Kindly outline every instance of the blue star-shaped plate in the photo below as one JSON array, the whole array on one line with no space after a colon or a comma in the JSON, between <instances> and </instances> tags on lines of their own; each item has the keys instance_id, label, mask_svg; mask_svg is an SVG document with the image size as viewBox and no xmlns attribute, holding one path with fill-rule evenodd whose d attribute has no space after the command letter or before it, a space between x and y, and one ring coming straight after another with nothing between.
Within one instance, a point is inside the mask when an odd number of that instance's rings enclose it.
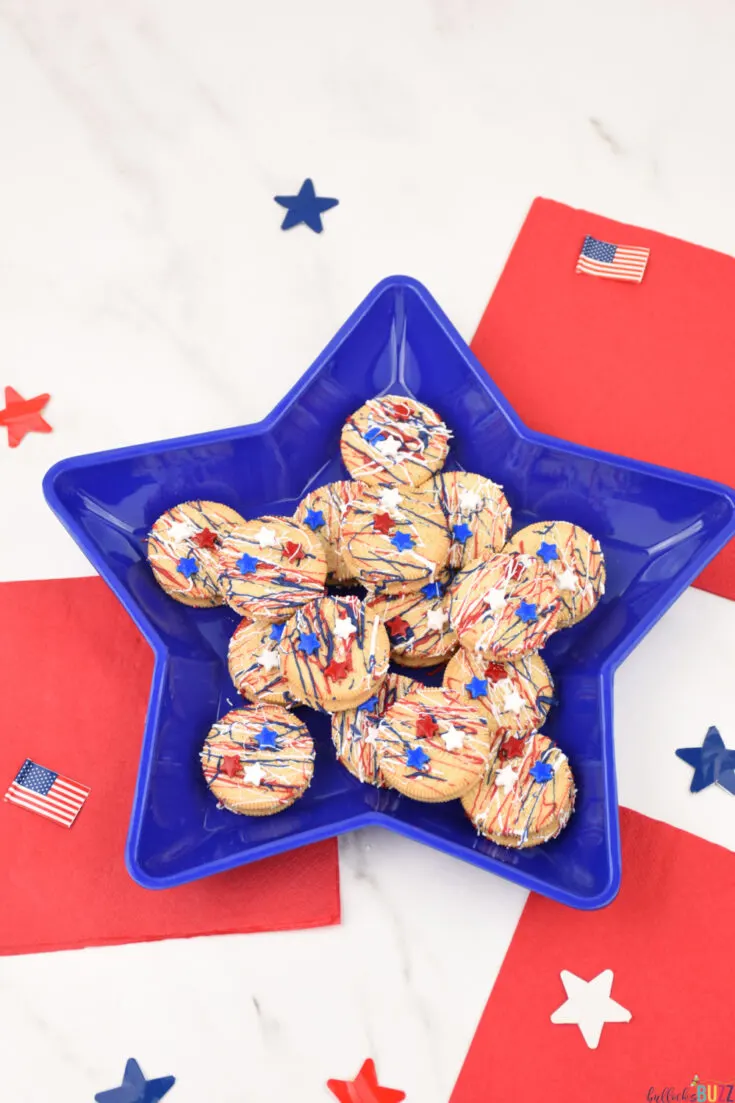
<instances>
[{"instance_id":1,"label":"blue star-shaped plate","mask_svg":"<svg viewBox=\"0 0 735 1103\"><path fill-rule=\"evenodd\" d=\"M590 909L611 902L620 884L620 852L613 741L612 693L615 668L735 532L735 493L724 486L544 436L525 427L424 287L406 277L392 277L372 291L297 384L262 423L185 438L159 442L62 461L48 472L43 485L48 502L120 599L154 649L156 661L126 855L130 874L145 887L173 886L366 825L386 826L567 904ZM156 585L145 558L145 537L156 517L183 498L196 496L225 502L247 517L290 514L307 490L346 476L339 457L339 433L348 414L380 392L412 395L438 410L454 433L448 468L462 468L491 477L506 488L516 529L542 519L562 519L581 525L600 539L607 562L607 592L597 609L579 625L554 635L544 653L554 676L559 701L544 729L569 756L580 789L575 814L559 838L532 850L506 850L477 835L457 802L427 805L360 783L334 760L328 717L304 710L317 747L314 781L304 797L277 817L241 818L216 807L201 776L198 753L211 723L239 700L226 670L227 643L239 619L227 608L196 610L174 602Z\"/></svg>"}]
</instances>

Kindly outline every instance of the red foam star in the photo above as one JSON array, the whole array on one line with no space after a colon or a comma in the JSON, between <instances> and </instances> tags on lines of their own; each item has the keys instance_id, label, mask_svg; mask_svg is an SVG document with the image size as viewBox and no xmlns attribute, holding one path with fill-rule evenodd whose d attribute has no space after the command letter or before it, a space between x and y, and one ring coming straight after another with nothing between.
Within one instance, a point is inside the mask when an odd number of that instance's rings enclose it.
<instances>
[{"instance_id":1,"label":"red foam star","mask_svg":"<svg viewBox=\"0 0 735 1103\"><path fill-rule=\"evenodd\" d=\"M523 753L525 746L525 738L512 736L504 741L500 747L498 753L498 757L503 761L511 759L519 756Z\"/></svg>"},{"instance_id":2,"label":"red foam star","mask_svg":"<svg viewBox=\"0 0 735 1103\"><path fill-rule=\"evenodd\" d=\"M297 563L306 556L305 555L302 545L291 541L286 541L283 546L283 551L286 557L290 562Z\"/></svg>"},{"instance_id":3,"label":"red foam star","mask_svg":"<svg viewBox=\"0 0 735 1103\"><path fill-rule=\"evenodd\" d=\"M379 513L381 514L376 514L373 520L373 527L375 531L385 534L389 534L396 528L396 522L392 519L388 513Z\"/></svg>"},{"instance_id":4,"label":"red foam star","mask_svg":"<svg viewBox=\"0 0 735 1103\"><path fill-rule=\"evenodd\" d=\"M416 723L416 735L420 738L430 738L434 736L438 730L438 725L432 716L428 714L423 714Z\"/></svg>"},{"instance_id":5,"label":"red foam star","mask_svg":"<svg viewBox=\"0 0 735 1103\"><path fill-rule=\"evenodd\" d=\"M331 1079L327 1081L327 1087L341 1103L400 1103L406 1098L405 1091L379 1086L374 1062L370 1057L363 1064L356 1078L352 1081L347 1081Z\"/></svg>"},{"instance_id":6,"label":"red foam star","mask_svg":"<svg viewBox=\"0 0 735 1103\"><path fill-rule=\"evenodd\" d=\"M222 762L222 770L228 777L233 778L237 776L241 769L241 762L239 756L224 755Z\"/></svg>"},{"instance_id":7,"label":"red foam star","mask_svg":"<svg viewBox=\"0 0 735 1103\"><path fill-rule=\"evenodd\" d=\"M385 623L385 627L386 627L391 636L404 636L408 630L410 626L406 620L399 615L397 615Z\"/></svg>"},{"instance_id":8,"label":"red foam star","mask_svg":"<svg viewBox=\"0 0 735 1103\"><path fill-rule=\"evenodd\" d=\"M338 661L333 658L324 669L325 676L337 681L344 679L348 671L348 664L343 661Z\"/></svg>"},{"instance_id":9,"label":"red foam star","mask_svg":"<svg viewBox=\"0 0 735 1103\"><path fill-rule=\"evenodd\" d=\"M17 447L28 432L50 433L52 428L39 414L50 401L50 394L39 395L29 400L25 400L20 394L11 387L5 386L5 408L0 411L0 426L5 425L8 431L8 443L11 448Z\"/></svg>"},{"instance_id":10,"label":"red foam star","mask_svg":"<svg viewBox=\"0 0 735 1103\"><path fill-rule=\"evenodd\" d=\"M496 662L490 662L485 669L485 677L492 682L496 683L507 678L508 676L508 672L502 663Z\"/></svg>"},{"instance_id":11,"label":"red foam star","mask_svg":"<svg viewBox=\"0 0 735 1103\"><path fill-rule=\"evenodd\" d=\"M214 548L218 540L217 534L207 527L200 532L196 534L192 537L192 542L201 548Z\"/></svg>"}]
</instances>

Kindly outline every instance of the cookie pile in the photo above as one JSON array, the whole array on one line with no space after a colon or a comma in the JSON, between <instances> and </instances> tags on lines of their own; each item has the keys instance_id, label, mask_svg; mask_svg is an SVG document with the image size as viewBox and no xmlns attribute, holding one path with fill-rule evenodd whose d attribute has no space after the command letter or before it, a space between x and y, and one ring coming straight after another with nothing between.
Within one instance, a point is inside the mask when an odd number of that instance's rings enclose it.
<instances>
[{"instance_id":1,"label":"cookie pile","mask_svg":"<svg viewBox=\"0 0 735 1103\"><path fill-rule=\"evenodd\" d=\"M600 544L580 527L561 521L538 522L511 535L512 511L501 487L482 475L443 470L452 433L433 410L409 397L388 395L370 400L348 418L341 435L341 455L351 477L309 492L291 518L267 516L247 521L228 507L212 502L188 501L166 512L154 524L148 540L148 558L158 583L175 599L200 608L227 603L243 617L228 646L231 678L249 704L225 714L210 730L200 755L209 789L224 807L244 815L269 815L288 807L306 791L314 771L314 747L307 728L290 710L303 705L332 714L332 738L338 759L358 780L428 803L458 799L477 831L498 844L517 848L536 845L558 834L573 811L576 786L565 754L539 730L555 700L552 680L540 652L551 634L588 616L604 592L605 568ZM415 671L445 667L442 688L429 688L417 678L390 670L390 660Z\"/></svg>"}]
</instances>

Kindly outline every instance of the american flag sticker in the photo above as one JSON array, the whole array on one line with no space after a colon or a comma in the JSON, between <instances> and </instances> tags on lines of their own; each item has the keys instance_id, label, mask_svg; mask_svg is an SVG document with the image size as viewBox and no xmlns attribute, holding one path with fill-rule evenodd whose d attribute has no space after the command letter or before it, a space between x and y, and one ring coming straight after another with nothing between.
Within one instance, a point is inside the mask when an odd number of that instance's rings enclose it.
<instances>
[{"instance_id":1,"label":"american flag sticker","mask_svg":"<svg viewBox=\"0 0 735 1103\"><path fill-rule=\"evenodd\" d=\"M589 235L585 239L577 262L576 271L600 277L640 283L645 272L650 252L648 248L619 245L603 242Z\"/></svg>"},{"instance_id":2,"label":"american flag sticker","mask_svg":"<svg viewBox=\"0 0 735 1103\"><path fill-rule=\"evenodd\" d=\"M51 819L67 827L71 827L89 795L90 788L26 759L4 796L4 800L28 809L40 815Z\"/></svg>"}]
</instances>

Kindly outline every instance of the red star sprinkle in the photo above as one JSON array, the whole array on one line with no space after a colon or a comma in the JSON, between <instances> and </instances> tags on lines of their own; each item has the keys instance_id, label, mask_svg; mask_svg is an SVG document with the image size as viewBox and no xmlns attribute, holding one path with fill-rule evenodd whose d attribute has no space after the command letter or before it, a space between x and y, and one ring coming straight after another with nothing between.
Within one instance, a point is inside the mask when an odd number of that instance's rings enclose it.
<instances>
[{"instance_id":1,"label":"red star sprinkle","mask_svg":"<svg viewBox=\"0 0 735 1103\"><path fill-rule=\"evenodd\" d=\"M200 532L196 534L192 537L192 542L201 548L214 548L218 540L217 534L207 527Z\"/></svg>"},{"instance_id":2,"label":"red star sprinkle","mask_svg":"<svg viewBox=\"0 0 735 1103\"><path fill-rule=\"evenodd\" d=\"M286 557L290 562L297 563L306 556L305 555L302 545L291 541L286 541L283 546L283 551Z\"/></svg>"},{"instance_id":3,"label":"red star sprinkle","mask_svg":"<svg viewBox=\"0 0 735 1103\"><path fill-rule=\"evenodd\" d=\"M385 534L389 534L396 528L396 522L392 519L388 513L379 513L381 514L376 514L373 520L373 527L375 531Z\"/></svg>"},{"instance_id":4,"label":"red star sprinkle","mask_svg":"<svg viewBox=\"0 0 735 1103\"><path fill-rule=\"evenodd\" d=\"M11 448L17 447L28 432L50 433L53 428L39 415L49 402L50 394L42 394L26 401L21 395L10 386L5 387L5 408L0 411L0 426L6 426L8 431L8 443Z\"/></svg>"},{"instance_id":5,"label":"red star sprinkle","mask_svg":"<svg viewBox=\"0 0 735 1103\"><path fill-rule=\"evenodd\" d=\"M404 636L410 627L407 621L399 615L384 623L391 636Z\"/></svg>"},{"instance_id":6,"label":"red star sprinkle","mask_svg":"<svg viewBox=\"0 0 735 1103\"><path fill-rule=\"evenodd\" d=\"M392 402L389 406L393 416L400 421L404 421L411 417L412 412L409 406L403 403L397 402Z\"/></svg>"},{"instance_id":7,"label":"red star sprinkle","mask_svg":"<svg viewBox=\"0 0 735 1103\"><path fill-rule=\"evenodd\" d=\"M416 735L420 738L430 738L434 736L438 730L438 725L432 716L428 714L423 714L416 723Z\"/></svg>"},{"instance_id":8,"label":"red star sprinkle","mask_svg":"<svg viewBox=\"0 0 735 1103\"><path fill-rule=\"evenodd\" d=\"M337 681L341 680L345 678L348 670L347 663L343 661L338 661L333 658L324 669L325 676L334 680Z\"/></svg>"},{"instance_id":9,"label":"red star sprinkle","mask_svg":"<svg viewBox=\"0 0 735 1103\"><path fill-rule=\"evenodd\" d=\"M241 769L241 762L238 756L234 756L224 755L222 762L222 770L228 777L233 778L237 776Z\"/></svg>"},{"instance_id":10,"label":"red star sprinkle","mask_svg":"<svg viewBox=\"0 0 735 1103\"><path fill-rule=\"evenodd\" d=\"M523 753L525 746L525 739L518 737L510 737L501 745L498 752L498 756L501 761L505 761L519 756Z\"/></svg>"},{"instance_id":11,"label":"red star sprinkle","mask_svg":"<svg viewBox=\"0 0 735 1103\"><path fill-rule=\"evenodd\" d=\"M496 662L490 662L485 669L485 677L493 683L496 683L507 678L508 676L508 672L502 663Z\"/></svg>"},{"instance_id":12,"label":"red star sprinkle","mask_svg":"<svg viewBox=\"0 0 735 1103\"><path fill-rule=\"evenodd\" d=\"M347 1081L331 1079L327 1081L327 1087L341 1103L401 1103L406 1097L405 1092L397 1089L382 1087L378 1084L374 1061L370 1058L365 1061L354 1081Z\"/></svg>"}]
</instances>

